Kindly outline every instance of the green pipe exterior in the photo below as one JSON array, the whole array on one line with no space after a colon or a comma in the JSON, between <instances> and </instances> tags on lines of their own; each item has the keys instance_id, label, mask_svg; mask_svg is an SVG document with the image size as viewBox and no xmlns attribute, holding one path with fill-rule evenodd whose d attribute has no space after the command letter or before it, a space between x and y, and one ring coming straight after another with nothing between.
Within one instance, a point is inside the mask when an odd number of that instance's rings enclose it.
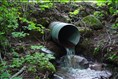
<instances>
[{"instance_id":1,"label":"green pipe exterior","mask_svg":"<svg viewBox=\"0 0 118 79\"><path fill-rule=\"evenodd\" d=\"M53 40L59 44L65 47L71 46L72 43L74 46L77 45L80 39L80 34L77 27L72 24L60 22L52 22L49 26L49 27L51 30L51 35Z\"/></svg>"}]
</instances>

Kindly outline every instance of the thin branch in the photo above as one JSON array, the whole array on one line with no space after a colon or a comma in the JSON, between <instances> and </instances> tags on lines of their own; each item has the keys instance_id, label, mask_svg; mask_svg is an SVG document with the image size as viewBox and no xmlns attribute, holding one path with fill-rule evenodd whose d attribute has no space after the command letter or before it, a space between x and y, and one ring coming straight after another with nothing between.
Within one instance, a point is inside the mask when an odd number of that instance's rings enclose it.
<instances>
[{"instance_id":1,"label":"thin branch","mask_svg":"<svg viewBox=\"0 0 118 79\"><path fill-rule=\"evenodd\" d=\"M12 76L11 77L10 79L12 79L22 73L26 68L26 66L23 66L19 71Z\"/></svg>"}]
</instances>

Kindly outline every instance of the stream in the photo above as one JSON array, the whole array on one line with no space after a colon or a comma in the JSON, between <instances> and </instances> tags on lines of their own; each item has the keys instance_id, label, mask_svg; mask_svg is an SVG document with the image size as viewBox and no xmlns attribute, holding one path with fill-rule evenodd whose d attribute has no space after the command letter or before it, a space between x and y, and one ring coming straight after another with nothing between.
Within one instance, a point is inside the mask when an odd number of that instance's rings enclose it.
<instances>
[{"instance_id":1,"label":"stream","mask_svg":"<svg viewBox=\"0 0 118 79\"><path fill-rule=\"evenodd\" d=\"M103 69L104 64L94 62L90 63L90 61L89 61L85 58L84 57L75 55L75 46L72 45L71 47L65 47L67 54L67 55L62 57L60 61L60 68L59 66L58 70L54 75L54 79L110 79L111 75L112 75L110 71L109 71L104 68Z\"/></svg>"}]
</instances>

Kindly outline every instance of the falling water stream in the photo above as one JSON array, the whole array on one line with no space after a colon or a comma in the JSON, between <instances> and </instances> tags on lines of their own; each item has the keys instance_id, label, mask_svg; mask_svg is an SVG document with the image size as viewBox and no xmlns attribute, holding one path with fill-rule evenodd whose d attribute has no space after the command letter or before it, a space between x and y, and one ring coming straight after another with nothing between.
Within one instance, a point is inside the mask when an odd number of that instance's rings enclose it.
<instances>
[{"instance_id":1,"label":"falling water stream","mask_svg":"<svg viewBox=\"0 0 118 79\"><path fill-rule=\"evenodd\" d=\"M75 54L74 48L66 48L67 54L67 58L66 62L67 60L66 66L69 67L73 67L73 63L71 62L73 57L71 56Z\"/></svg>"},{"instance_id":2,"label":"falling water stream","mask_svg":"<svg viewBox=\"0 0 118 79\"><path fill-rule=\"evenodd\" d=\"M75 46L72 42L66 41L66 45L64 45L67 53L66 55L66 59L63 59L66 61L65 64L66 67L70 67L73 68L74 64L71 62L73 58L73 56L71 55L75 55Z\"/></svg>"}]
</instances>

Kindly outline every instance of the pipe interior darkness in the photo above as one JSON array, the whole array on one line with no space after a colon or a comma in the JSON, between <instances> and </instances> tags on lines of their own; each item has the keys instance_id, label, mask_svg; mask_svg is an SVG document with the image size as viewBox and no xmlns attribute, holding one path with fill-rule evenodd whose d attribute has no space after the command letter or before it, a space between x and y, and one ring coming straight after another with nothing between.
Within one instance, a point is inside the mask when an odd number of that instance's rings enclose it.
<instances>
[{"instance_id":1,"label":"pipe interior darkness","mask_svg":"<svg viewBox=\"0 0 118 79\"><path fill-rule=\"evenodd\" d=\"M75 26L69 25L67 25L63 27L59 32L58 38L60 43L64 46L67 47L65 46L70 46L74 45L75 46L79 41L79 34L78 30Z\"/></svg>"}]
</instances>

